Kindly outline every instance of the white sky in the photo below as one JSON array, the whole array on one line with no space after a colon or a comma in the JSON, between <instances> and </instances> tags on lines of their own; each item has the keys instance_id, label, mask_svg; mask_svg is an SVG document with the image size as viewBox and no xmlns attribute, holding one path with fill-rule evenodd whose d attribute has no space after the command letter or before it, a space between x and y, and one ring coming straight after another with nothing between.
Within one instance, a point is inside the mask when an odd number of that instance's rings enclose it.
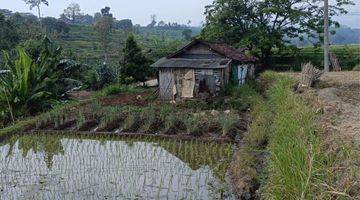
<instances>
[{"instance_id":1,"label":"white sky","mask_svg":"<svg viewBox=\"0 0 360 200\"><path fill-rule=\"evenodd\" d=\"M167 22L176 22L185 24L188 20L192 20L192 25L199 26L204 19L204 14L205 6L211 4L213 0L49 0L49 7L42 6L42 10L43 16L49 16L58 17L69 4L73 2L78 3L84 13L92 15L96 12L99 12L101 8L107 6L111 7L111 11L117 19L122 19L127 18L132 19L134 24L148 25L150 21L150 15L156 14L158 21L163 20ZM352 27L360 28L360 0L353 0L357 5L348 7L348 10L352 13L358 13L355 15L348 15L335 18L342 24ZM0 9L7 9L20 12L31 12L36 14L36 10L30 11L27 5L21 0L0 0Z\"/></svg>"}]
</instances>

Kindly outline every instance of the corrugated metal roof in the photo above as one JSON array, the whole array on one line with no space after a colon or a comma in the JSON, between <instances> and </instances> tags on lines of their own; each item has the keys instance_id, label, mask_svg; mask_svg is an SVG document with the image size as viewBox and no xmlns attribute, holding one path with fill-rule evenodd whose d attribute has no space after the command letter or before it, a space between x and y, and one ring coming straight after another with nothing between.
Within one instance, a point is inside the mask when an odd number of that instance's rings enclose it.
<instances>
[{"instance_id":1,"label":"corrugated metal roof","mask_svg":"<svg viewBox=\"0 0 360 200\"><path fill-rule=\"evenodd\" d=\"M151 67L164 68L191 68L210 69L217 69L226 68L231 61L231 59L196 59L176 58L168 58L164 57L159 60L155 63L151 65Z\"/></svg>"},{"instance_id":2,"label":"corrugated metal roof","mask_svg":"<svg viewBox=\"0 0 360 200\"><path fill-rule=\"evenodd\" d=\"M168 58L172 58L182 53L193 46L199 43L203 44L207 46L212 50L224 56L237 61L242 62L255 62L259 59L253 56L249 56L244 53L247 48L243 48L238 50L231 46L227 44L223 43L212 43L201 40L194 40L173 54L167 57Z\"/></svg>"}]
</instances>

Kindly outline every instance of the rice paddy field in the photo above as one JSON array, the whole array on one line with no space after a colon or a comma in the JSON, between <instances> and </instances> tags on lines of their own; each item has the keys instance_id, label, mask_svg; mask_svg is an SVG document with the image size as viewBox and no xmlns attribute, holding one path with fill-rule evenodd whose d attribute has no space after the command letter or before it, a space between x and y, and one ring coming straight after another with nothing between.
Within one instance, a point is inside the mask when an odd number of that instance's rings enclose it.
<instances>
[{"instance_id":1,"label":"rice paddy field","mask_svg":"<svg viewBox=\"0 0 360 200\"><path fill-rule=\"evenodd\" d=\"M47 134L40 132L35 132L31 134L19 134L9 137L0 144L0 183L1 199L234 199L227 180L228 166L232 158L233 150L233 144L196 141L194 140L187 141L142 137L130 137L124 138L112 136L77 136L66 134Z\"/></svg>"}]
</instances>

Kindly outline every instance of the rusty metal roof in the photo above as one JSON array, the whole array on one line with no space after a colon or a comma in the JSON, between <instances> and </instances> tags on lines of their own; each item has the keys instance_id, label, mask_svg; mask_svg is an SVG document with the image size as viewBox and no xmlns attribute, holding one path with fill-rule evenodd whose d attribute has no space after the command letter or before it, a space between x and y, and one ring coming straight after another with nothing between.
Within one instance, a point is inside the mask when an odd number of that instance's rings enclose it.
<instances>
[{"instance_id":1,"label":"rusty metal roof","mask_svg":"<svg viewBox=\"0 0 360 200\"><path fill-rule=\"evenodd\" d=\"M231 46L227 44L223 43L212 43L201 40L195 40L190 43L179 50L173 54L167 57L168 58L172 58L184 52L191 47L199 43L203 44L207 46L212 50L228 58L241 62L255 62L259 59L253 56L245 55L245 50L247 50L248 49L244 48L238 50Z\"/></svg>"},{"instance_id":2,"label":"rusty metal roof","mask_svg":"<svg viewBox=\"0 0 360 200\"><path fill-rule=\"evenodd\" d=\"M151 67L164 68L190 68L211 69L219 69L228 67L230 62L231 62L231 59L196 59L176 58L168 58L164 57L159 60L155 63L151 65Z\"/></svg>"}]
</instances>

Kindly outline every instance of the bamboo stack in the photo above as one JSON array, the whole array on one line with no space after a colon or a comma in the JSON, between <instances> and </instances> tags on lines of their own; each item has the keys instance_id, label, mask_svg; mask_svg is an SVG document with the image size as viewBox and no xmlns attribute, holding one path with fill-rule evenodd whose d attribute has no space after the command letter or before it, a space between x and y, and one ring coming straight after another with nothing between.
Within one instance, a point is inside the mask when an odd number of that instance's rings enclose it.
<instances>
[{"instance_id":1,"label":"bamboo stack","mask_svg":"<svg viewBox=\"0 0 360 200\"><path fill-rule=\"evenodd\" d=\"M312 86L314 82L318 80L321 76L323 73L324 72L316 68L312 65L313 64L309 62L307 63L302 65L302 71L300 81L298 87L299 88L307 88Z\"/></svg>"}]
</instances>

